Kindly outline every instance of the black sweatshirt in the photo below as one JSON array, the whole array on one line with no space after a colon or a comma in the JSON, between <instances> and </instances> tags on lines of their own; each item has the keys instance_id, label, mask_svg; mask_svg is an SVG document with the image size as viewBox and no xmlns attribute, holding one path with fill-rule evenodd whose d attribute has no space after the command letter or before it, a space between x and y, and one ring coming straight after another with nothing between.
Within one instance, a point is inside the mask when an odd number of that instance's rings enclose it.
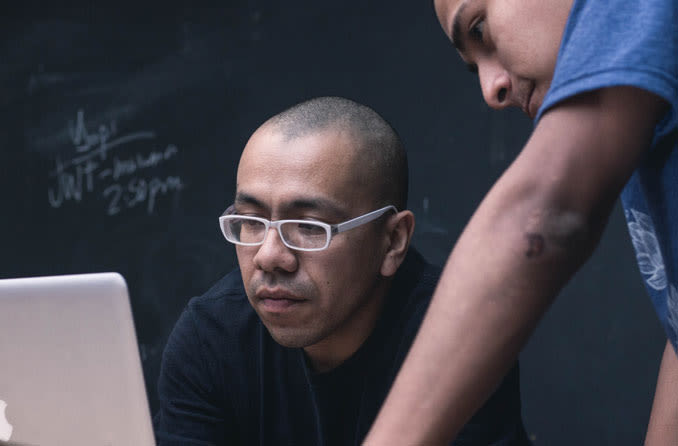
<instances>
[{"instance_id":1,"label":"black sweatshirt","mask_svg":"<svg viewBox=\"0 0 678 446\"><path fill-rule=\"evenodd\" d=\"M205 294L190 301L173 330L164 352L158 385L160 409L154 419L158 446L223 445L359 445L367 433L379 410L416 334L441 271L430 265L412 248L409 254L395 276L374 330L355 354L335 369L321 374L314 373L309 367L302 349L283 347L274 341L248 302L239 270L232 271ZM518 368L516 364L494 394L464 428L453 445L529 445L521 422Z\"/></svg>"}]
</instances>

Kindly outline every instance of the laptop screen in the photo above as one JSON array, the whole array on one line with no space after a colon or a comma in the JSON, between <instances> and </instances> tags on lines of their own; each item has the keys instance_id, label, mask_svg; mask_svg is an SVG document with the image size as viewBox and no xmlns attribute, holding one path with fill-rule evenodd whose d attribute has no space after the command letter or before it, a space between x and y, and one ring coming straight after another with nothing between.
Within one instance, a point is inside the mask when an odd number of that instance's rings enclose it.
<instances>
[{"instance_id":1,"label":"laptop screen","mask_svg":"<svg viewBox=\"0 0 678 446\"><path fill-rule=\"evenodd\" d=\"M117 273L93 274L0 280L0 353L0 410L0 440L23 444L51 445L55 444L84 445L154 445L151 422L127 288L124 279Z\"/></svg>"}]
</instances>

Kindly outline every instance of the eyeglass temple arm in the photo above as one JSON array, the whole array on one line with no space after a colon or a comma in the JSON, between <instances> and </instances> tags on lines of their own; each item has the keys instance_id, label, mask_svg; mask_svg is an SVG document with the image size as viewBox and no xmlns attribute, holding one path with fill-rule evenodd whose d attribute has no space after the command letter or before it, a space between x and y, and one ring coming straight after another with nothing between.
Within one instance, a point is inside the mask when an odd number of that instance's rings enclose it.
<instances>
[{"instance_id":1,"label":"eyeglass temple arm","mask_svg":"<svg viewBox=\"0 0 678 446\"><path fill-rule=\"evenodd\" d=\"M332 231L333 233L337 233L346 231L367 223L379 217L383 214L390 210L392 210L397 213L397 209L392 205L390 205L374 211L369 213L336 225L331 225Z\"/></svg>"}]
</instances>

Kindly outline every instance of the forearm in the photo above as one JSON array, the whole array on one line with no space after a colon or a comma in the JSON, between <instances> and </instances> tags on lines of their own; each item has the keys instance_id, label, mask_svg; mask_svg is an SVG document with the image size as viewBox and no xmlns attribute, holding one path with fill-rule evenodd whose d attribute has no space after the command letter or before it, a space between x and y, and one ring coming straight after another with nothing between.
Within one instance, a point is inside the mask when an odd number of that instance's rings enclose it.
<instances>
[{"instance_id":1,"label":"forearm","mask_svg":"<svg viewBox=\"0 0 678 446\"><path fill-rule=\"evenodd\" d=\"M575 98L544 116L532 137L518 158L489 193L460 238L451 255L420 331L366 442L371 445L392 444L441 444L451 439L491 392L515 358L539 319L562 286L585 260L595 246L616 198L651 140L652 131L662 105L652 96L638 90L619 88ZM637 104L636 108L625 107L629 103Z\"/></svg>"},{"instance_id":2,"label":"forearm","mask_svg":"<svg viewBox=\"0 0 678 446\"><path fill-rule=\"evenodd\" d=\"M678 443L678 359L674 350L669 341L667 341L662 360L658 377L654 400L645 442L645 446L665 446L674 445Z\"/></svg>"},{"instance_id":3,"label":"forearm","mask_svg":"<svg viewBox=\"0 0 678 446\"><path fill-rule=\"evenodd\" d=\"M492 201L504 199L490 195L476 214L459 240L447 264L421 329L375 426L384 423L389 428L373 431L365 444L443 444L453 438L494 389L516 358L525 341L561 286L585 258L595 240L574 242L565 249L557 238L547 236L542 224L533 218L540 212L523 201L497 215Z\"/></svg>"}]
</instances>

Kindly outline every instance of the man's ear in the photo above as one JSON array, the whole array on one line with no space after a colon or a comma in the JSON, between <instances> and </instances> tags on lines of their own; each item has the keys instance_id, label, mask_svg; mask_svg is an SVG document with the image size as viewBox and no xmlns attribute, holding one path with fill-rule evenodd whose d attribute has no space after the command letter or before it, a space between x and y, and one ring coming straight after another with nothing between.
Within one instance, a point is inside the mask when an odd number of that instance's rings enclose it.
<instances>
[{"instance_id":1,"label":"man's ear","mask_svg":"<svg viewBox=\"0 0 678 446\"><path fill-rule=\"evenodd\" d=\"M415 218L412 212L408 210L405 210L391 216L386 224L387 226L386 243L387 243L385 255L383 259L380 271L381 275L385 277L393 276L405 258L414 229L415 225Z\"/></svg>"}]
</instances>

